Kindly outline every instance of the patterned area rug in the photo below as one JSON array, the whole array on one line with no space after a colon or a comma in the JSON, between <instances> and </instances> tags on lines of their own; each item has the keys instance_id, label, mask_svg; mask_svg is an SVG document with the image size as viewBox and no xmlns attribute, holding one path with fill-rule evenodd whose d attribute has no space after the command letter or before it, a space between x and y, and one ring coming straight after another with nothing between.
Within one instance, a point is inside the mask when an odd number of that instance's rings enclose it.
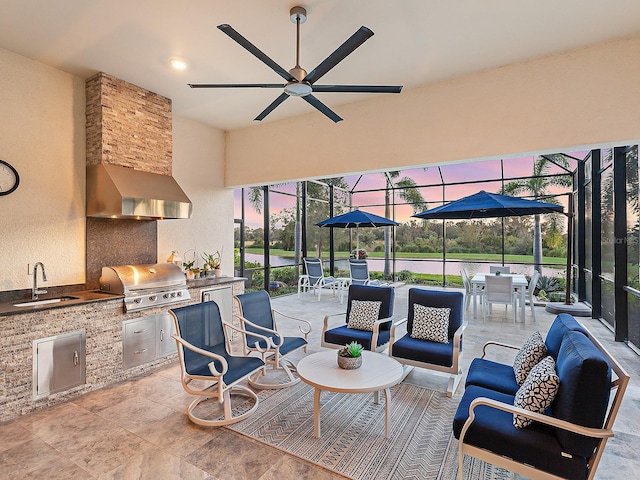
<instances>
[{"instance_id":1,"label":"patterned area rug","mask_svg":"<svg viewBox=\"0 0 640 480\"><path fill-rule=\"evenodd\" d=\"M227 427L235 431L351 478L360 480L421 479L453 480L457 478L457 443L451 433L451 423L458 401L450 399L442 392L435 392L412 384L402 383L391 389L391 404L388 440L384 436L384 400L382 394L379 406L373 403L373 394L338 394L330 392L322 392L320 420L322 438L316 439L313 435L313 388L301 382L295 386L279 390L266 390L259 393L260 403L258 410L247 419ZM485 480L510 479L516 478L511 473L476 460L465 458L464 478Z\"/></svg>"}]
</instances>

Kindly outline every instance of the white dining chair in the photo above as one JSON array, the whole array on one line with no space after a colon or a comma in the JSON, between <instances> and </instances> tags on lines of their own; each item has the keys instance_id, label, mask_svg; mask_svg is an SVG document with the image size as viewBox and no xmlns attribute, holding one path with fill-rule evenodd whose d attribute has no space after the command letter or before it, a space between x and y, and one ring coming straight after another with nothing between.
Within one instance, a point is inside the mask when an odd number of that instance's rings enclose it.
<instances>
[{"instance_id":1,"label":"white dining chair","mask_svg":"<svg viewBox=\"0 0 640 480\"><path fill-rule=\"evenodd\" d=\"M529 284L525 292L526 299L529 303L534 322L536 320L534 304L535 303L534 292L538 282L540 274L537 270L535 270L531 277Z\"/></svg>"},{"instance_id":2,"label":"white dining chair","mask_svg":"<svg viewBox=\"0 0 640 480\"><path fill-rule=\"evenodd\" d=\"M513 310L514 322L515 324L517 311L516 305L517 301L517 296L513 286L513 277L509 276L495 276L487 275L485 278L485 287L483 291L483 320L486 320L486 312L490 309L492 304L504 304L506 309L510 304Z\"/></svg>"},{"instance_id":3,"label":"white dining chair","mask_svg":"<svg viewBox=\"0 0 640 480\"><path fill-rule=\"evenodd\" d=\"M493 274L498 273L498 272L502 274L510 274L510 266L490 266L490 273Z\"/></svg>"}]
</instances>

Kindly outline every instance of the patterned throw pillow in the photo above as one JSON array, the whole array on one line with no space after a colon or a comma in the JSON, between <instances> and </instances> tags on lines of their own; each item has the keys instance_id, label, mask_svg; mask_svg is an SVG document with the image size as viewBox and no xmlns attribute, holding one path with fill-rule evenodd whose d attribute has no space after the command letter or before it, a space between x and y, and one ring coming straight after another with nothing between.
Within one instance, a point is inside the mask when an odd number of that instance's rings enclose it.
<instances>
[{"instance_id":1,"label":"patterned throw pillow","mask_svg":"<svg viewBox=\"0 0 640 480\"><path fill-rule=\"evenodd\" d=\"M524 344L514 359L513 367L515 378L519 386L523 384L532 368L543 358L547 355L547 350L543 340L539 332L535 332Z\"/></svg>"},{"instance_id":2,"label":"patterned throw pillow","mask_svg":"<svg viewBox=\"0 0 640 480\"><path fill-rule=\"evenodd\" d=\"M417 304L414 304L414 316L411 337L416 339L420 339L443 343L449 343L448 335L450 308L441 308L429 307Z\"/></svg>"},{"instance_id":3,"label":"patterned throw pillow","mask_svg":"<svg viewBox=\"0 0 640 480\"><path fill-rule=\"evenodd\" d=\"M373 325L379 318L379 314L382 303L381 301L365 301L353 300L351 303L351 307L348 322L348 328L369 331L373 331Z\"/></svg>"},{"instance_id":4,"label":"patterned throw pillow","mask_svg":"<svg viewBox=\"0 0 640 480\"><path fill-rule=\"evenodd\" d=\"M556 373L555 366L555 362L551 356L547 356L532 368L525 381L516 393L514 400L514 406L519 407L532 412L543 413L552 403L558 391L560 384L559 378ZM533 423L533 420L514 413L513 418L513 425L517 428L523 428Z\"/></svg>"}]
</instances>

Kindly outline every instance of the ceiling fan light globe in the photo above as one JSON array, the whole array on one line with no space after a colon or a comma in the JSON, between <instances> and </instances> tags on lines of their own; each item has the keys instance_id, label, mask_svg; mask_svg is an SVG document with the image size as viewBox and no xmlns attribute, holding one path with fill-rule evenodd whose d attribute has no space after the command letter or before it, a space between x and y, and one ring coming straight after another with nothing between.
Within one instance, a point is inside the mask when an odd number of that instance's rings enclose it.
<instances>
[{"instance_id":1,"label":"ceiling fan light globe","mask_svg":"<svg viewBox=\"0 0 640 480\"><path fill-rule=\"evenodd\" d=\"M309 84L296 82L292 82L287 84L284 88L284 92L290 96L303 97L312 93L312 88Z\"/></svg>"}]
</instances>

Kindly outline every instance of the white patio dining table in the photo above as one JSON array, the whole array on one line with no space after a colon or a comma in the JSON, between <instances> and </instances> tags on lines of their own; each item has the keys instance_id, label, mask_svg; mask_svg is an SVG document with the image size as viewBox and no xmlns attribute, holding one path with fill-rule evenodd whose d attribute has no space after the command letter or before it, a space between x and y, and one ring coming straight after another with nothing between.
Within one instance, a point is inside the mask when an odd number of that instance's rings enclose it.
<instances>
[{"instance_id":1,"label":"white patio dining table","mask_svg":"<svg viewBox=\"0 0 640 480\"><path fill-rule=\"evenodd\" d=\"M519 303L522 321L524 322L525 318L526 289L528 285L525 275L521 274L502 274L502 276L511 277L513 278L513 285L519 294ZM477 318L477 296L486 282L485 281L486 276L490 275L495 276L495 274L477 273L471 280L473 299L473 317Z\"/></svg>"}]
</instances>

